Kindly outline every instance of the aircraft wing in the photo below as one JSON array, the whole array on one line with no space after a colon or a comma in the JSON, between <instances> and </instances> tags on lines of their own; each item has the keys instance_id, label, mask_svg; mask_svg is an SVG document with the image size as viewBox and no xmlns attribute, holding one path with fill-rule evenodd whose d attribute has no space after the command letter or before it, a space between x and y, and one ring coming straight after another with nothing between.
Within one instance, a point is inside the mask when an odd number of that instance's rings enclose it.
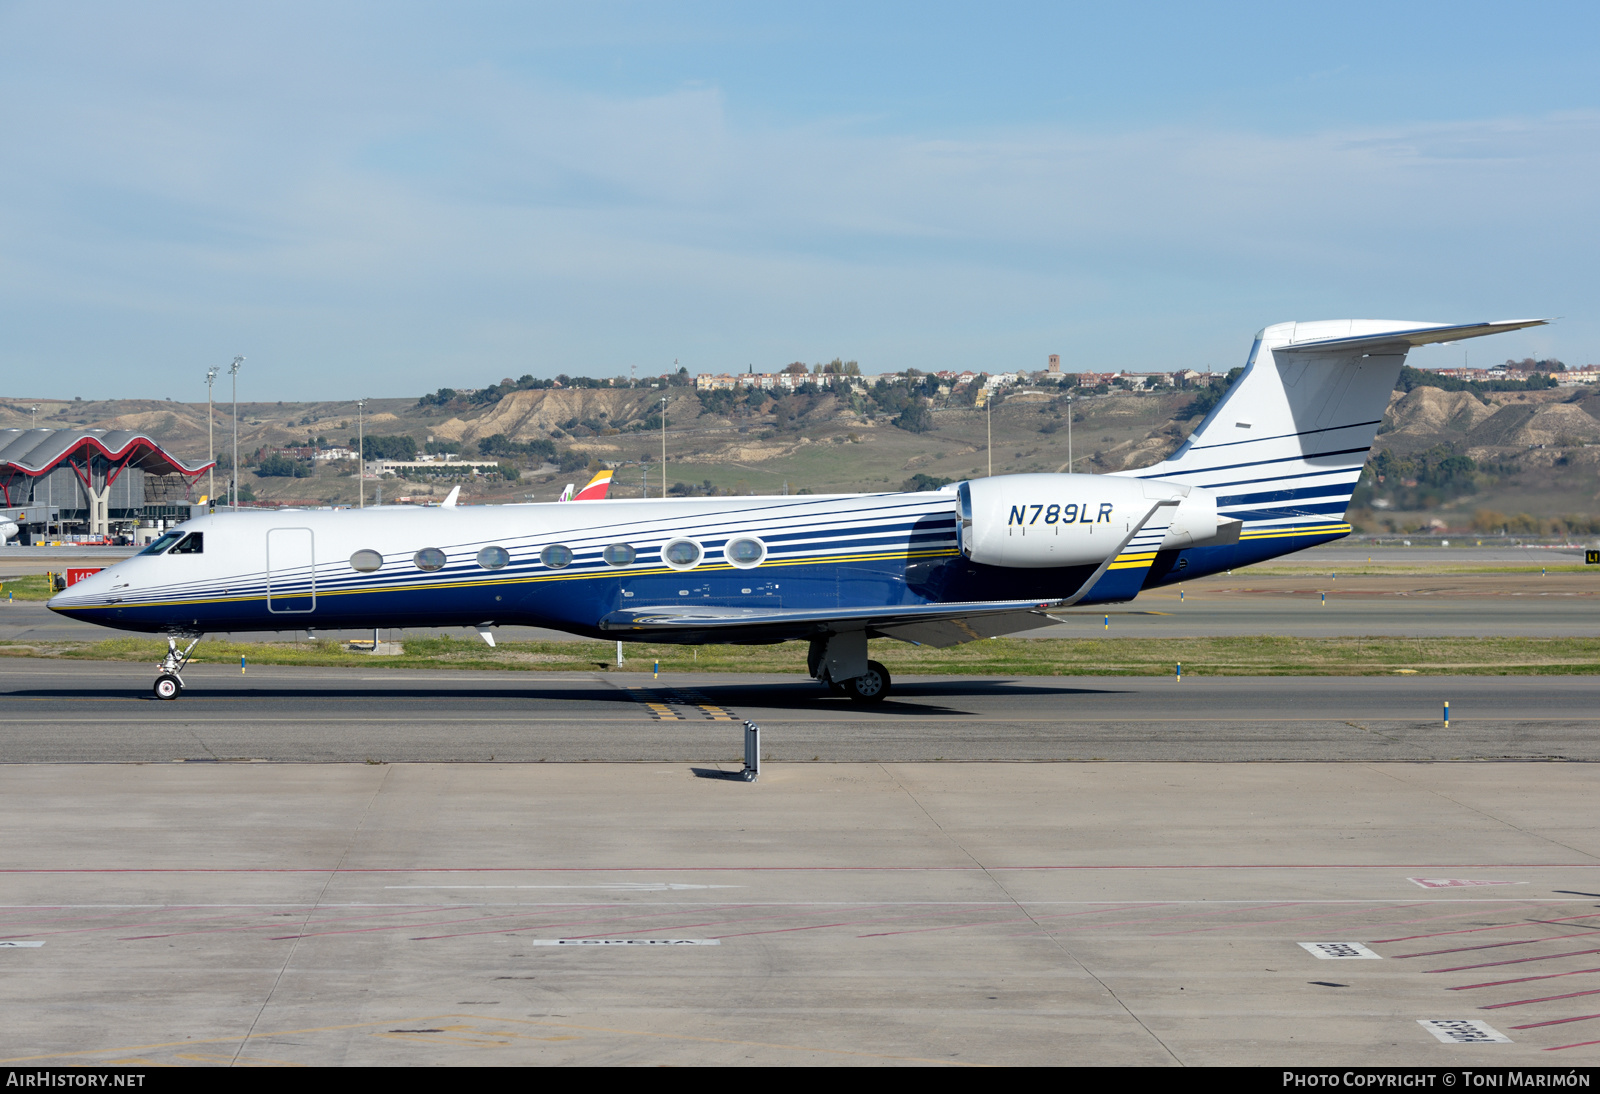
<instances>
[{"instance_id":1,"label":"aircraft wing","mask_svg":"<svg viewBox=\"0 0 1600 1094\"><path fill-rule=\"evenodd\" d=\"M841 630L861 629L909 642L940 647L1057 623L1044 612L1073 606L1084 598L1159 509L1179 505L1180 497L1158 498L1071 596L1050 600L911 604L826 610L745 608L686 605L628 608L611 612L598 622L602 631L698 631L745 628L800 637L809 628L820 634Z\"/></svg>"},{"instance_id":2,"label":"aircraft wing","mask_svg":"<svg viewBox=\"0 0 1600 1094\"><path fill-rule=\"evenodd\" d=\"M860 624L863 629L916 644L941 647L1056 623L1044 611L1064 606L1065 600L919 604L824 611L801 609L772 609L679 605L632 608L612 612L599 621L600 629L612 632L635 631L691 631L753 628L802 631L812 625L820 631L838 630L840 624Z\"/></svg>"}]
</instances>

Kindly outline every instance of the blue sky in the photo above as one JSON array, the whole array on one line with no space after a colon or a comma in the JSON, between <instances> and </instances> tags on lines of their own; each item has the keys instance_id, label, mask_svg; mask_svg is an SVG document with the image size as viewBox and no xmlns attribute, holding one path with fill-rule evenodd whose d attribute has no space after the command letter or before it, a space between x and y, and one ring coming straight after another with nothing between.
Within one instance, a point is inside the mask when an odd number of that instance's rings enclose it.
<instances>
[{"instance_id":1,"label":"blue sky","mask_svg":"<svg viewBox=\"0 0 1600 1094\"><path fill-rule=\"evenodd\" d=\"M201 397L205 368L246 355L240 395L270 400L402 395L532 373L657 374L677 360L698 372L854 357L868 370L1038 367L1055 351L1069 368L1225 367L1241 362L1256 328L1278 320L1355 317L1437 320L1562 316L1557 326L1473 344L1474 361L1553 355L1575 364L1600 361L1595 183L1600 167L1600 16L1592 5L1247 5L479 4L0 4L0 390L13 395ZM1418 363L1461 358L1455 347L1418 352Z\"/></svg>"}]
</instances>

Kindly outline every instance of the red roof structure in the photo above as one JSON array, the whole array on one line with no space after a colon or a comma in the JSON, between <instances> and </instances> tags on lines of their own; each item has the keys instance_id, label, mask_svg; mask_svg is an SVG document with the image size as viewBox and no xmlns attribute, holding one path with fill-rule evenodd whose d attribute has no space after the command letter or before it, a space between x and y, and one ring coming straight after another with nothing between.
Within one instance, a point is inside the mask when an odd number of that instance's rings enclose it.
<instances>
[{"instance_id":1,"label":"red roof structure","mask_svg":"<svg viewBox=\"0 0 1600 1094\"><path fill-rule=\"evenodd\" d=\"M70 467L89 491L102 492L127 468L133 467L154 475L178 474L193 479L216 465L214 461L192 466L164 450L156 441L140 433L118 430L9 429L0 431L0 492L6 505L11 504L10 487L22 478L38 478L63 465Z\"/></svg>"}]
</instances>

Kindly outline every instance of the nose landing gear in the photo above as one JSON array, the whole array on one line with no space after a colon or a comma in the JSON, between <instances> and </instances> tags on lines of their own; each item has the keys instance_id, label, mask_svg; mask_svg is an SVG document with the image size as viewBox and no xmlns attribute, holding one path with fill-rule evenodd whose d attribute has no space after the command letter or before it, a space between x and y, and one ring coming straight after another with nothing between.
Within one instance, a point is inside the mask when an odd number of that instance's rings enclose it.
<instances>
[{"instance_id":1,"label":"nose landing gear","mask_svg":"<svg viewBox=\"0 0 1600 1094\"><path fill-rule=\"evenodd\" d=\"M174 700L180 695L185 686L181 677L181 671L187 664L194 649L200 640L198 636L192 639L186 647L179 651L176 637L168 636L169 648L159 667L160 671L152 687L154 697L159 700Z\"/></svg>"}]
</instances>

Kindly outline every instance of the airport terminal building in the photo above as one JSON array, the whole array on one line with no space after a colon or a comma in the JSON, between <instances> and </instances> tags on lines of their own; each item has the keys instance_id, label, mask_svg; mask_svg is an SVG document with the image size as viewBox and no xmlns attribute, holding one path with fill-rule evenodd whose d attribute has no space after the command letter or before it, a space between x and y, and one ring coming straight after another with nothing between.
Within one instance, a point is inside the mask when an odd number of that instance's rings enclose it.
<instances>
[{"instance_id":1,"label":"airport terminal building","mask_svg":"<svg viewBox=\"0 0 1600 1094\"><path fill-rule=\"evenodd\" d=\"M191 516L197 481L214 463L189 465L143 434L129 431L33 429L0 429L0 521L19 526L14 542L137 542L140 528L155 530Z\"/></svg>"}]
</instances>

